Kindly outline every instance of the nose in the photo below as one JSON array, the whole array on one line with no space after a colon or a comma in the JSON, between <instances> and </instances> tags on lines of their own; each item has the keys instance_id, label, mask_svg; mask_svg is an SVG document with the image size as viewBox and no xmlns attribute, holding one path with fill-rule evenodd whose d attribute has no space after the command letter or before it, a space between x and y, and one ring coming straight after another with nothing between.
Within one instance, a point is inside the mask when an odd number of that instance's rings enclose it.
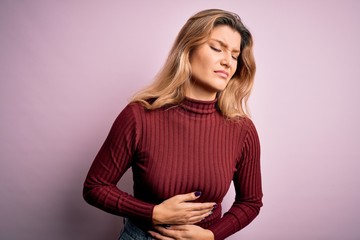
<instances>
[{"instance_id":1,"label":"nose","mask_svg":"<svg viewBox=\"0 0 360 240\"><path fill-rule=\"evenodd\" d=\"M222 66L226 66L224 67L229 68L231 67L231 54L227 53L224 52L223 56L222 57L221 62L220 62Z\"/></svg>"}]
</instances>

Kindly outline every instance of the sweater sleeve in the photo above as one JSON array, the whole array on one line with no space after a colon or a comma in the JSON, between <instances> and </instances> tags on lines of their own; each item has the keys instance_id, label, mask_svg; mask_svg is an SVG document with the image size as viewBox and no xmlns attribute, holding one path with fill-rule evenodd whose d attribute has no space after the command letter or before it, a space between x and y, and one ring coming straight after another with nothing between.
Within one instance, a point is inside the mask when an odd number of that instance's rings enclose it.
<instances>
[{"instance_id":1,"label":"sweater sleeve","mask_svg":"<svg viewBox=\"0 0 360 240\"><path fill-rule=\"evenodd\" d=\"M130 104L122 111L116 119L104 143L100 149L91 166L85 181L83 191L83 196L86 202L107 212L125 217L144 220L152 223L152 214L154 205L139 200L119 189L116 185L125 172L130 166L135 153L138 139L137 119L139 115L136 111L134 104Z\"/></svg>"},{"instance_id":2,"label":"sweater sleeve","mask_svg":"<svg viewBox=\"0 0 360 240\"><path fill-rule=\"evenodd\" d=\"M260 159L260 144L257 132L251 120L247 118L246 123L248 129L245 138L241 156L237 162L236 171L233 178L236 194L235 200L229 211L224 214L220 221L209 227L209 228L214 234L216 240L224 239L245 227L257 216L262 206L262 189L261 182Z\"/></svg>"}]
</instances>

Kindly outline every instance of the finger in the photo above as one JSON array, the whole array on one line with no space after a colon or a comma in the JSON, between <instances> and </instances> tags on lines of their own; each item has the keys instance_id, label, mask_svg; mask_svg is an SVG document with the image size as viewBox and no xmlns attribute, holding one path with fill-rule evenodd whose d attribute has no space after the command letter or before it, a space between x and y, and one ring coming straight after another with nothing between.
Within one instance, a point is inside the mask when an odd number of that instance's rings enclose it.
<instances>
[{"instance_id":1,"label":"finger","mask_svg":"<svg viewBox=\"0 0 360 240\"><path fill-rule=\"evenodd\" d=\"M154 227L157 232L162 234L163 235L168 236L168 233L172 231L173 225L168 225L165 227L163 226L158 225L154 226Z\"/></svg>"},{"instance_id":2,"label":"finger","mask_svg":"<svg viewBox=\"0 0 360 240\"><path fill-rule=\"evenodd\" d=\"M214 208L205 208L207 209L199 210L193 210L189 212L195 216L198 216L206 214L211 214L209 213L213 212Z\"/></svg>"},{"instance_id":3,"label":"finger","mask_svg":"<svg viewBox=\"0 0 360 240\"><path fill-rule=\"evenodd\" d=\"M188 231L187 226L195 226L193 225L172 225L166 228L159 226L155 226L156 231L163 236L167 237L171 239L177 240L184 239L196 239L194 238L188 238L187 235L188 235L187 233Z\"/></svg>"},{"instance_id":4,"label":"finger","mask_svg":"<svg viewBox=\"0 0 360 240\"><path fill-rule=\"evenodd\" d=\"M149 234L154 238L158 240L174 240L174 239L163 235L157 232L152 231L148 231Z\"/></svg>"},{"instance_id":5,"label":"finger","mask_svg":"<svg viewBox=\"0 0 360 240\"><path fill-rule=\"evenodd\" d=\"M188 210L195 211L203 211L201 210L208 211L213 210L216 205L217 207L216 203L212 202L208 202L204 203L185 203L187 204L186 206Z\"/></svg>"},{"instance_id":6,"label":"finger","mask_svg":"<svg viewBox=\"0 0 360 240\"><path fill-rule=\"evenodd\" d=\"M195 217L190 217L188 220L188 224L194 224L200 222L211 215L212 214L214 213L211 211L209 211L204 213L203 214L194 216Z\"/></svg>"},{"instance_id":7,"label":"finger","mask_svg":"<svg viewBox=\"0 0 360 240\"><path fill-rule=\"evenodd\" d=\"M188 223L193 224L194 222L198 222L202 220L207 217L213 213L212 209L208 210L196 211L193 211L187 214Z\"/></svg>"},{"instance_id":8,"label":"finger","mask_svg":"<svg viewBox=\"0 0 360 240\"><path fill-rule=\"evenodd\" d=\"M178 231L176 230L172 230L173 226L164 227L162 226L154 226L154 227L158 234L160 234L165 237L168 237L172 239L172 238L177 239L176 236L178 235Z\"/></svg>"},{"instance_id":9,"label":"finger","mask_svg":"<svg viewBox=\"0 0 360 240\"><path fill-rule=\"evenodd\" d=\"M178 225L171 225L171 230L182 231L188 230L187 229L188 224L187 226L187 224L183 225L182 224Z\"/></svg>"},{"instance_id":10,"label":"finger","mask_svg":"<svg viewBox=\"0 0 360 240\"><path fill-rule=\"evenodd\" d=\"M197 191L193 192L185 194L181 194L177 195L179 201L182 202L194 201L195 200L201 196L201 192L200 191Z\"/></svg>"}]
</instances>

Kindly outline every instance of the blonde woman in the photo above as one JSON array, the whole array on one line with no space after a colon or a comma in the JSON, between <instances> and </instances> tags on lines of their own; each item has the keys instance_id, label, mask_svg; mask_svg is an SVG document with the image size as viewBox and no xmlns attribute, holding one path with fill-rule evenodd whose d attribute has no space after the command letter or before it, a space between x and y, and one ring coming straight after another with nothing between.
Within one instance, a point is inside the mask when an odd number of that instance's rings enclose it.
<instances>
[{"instance_id":1,"label":"blonde woman","mask_svg":"<svg viewBox=\"0 0 360 240\"><path fill-rule=\"evenodd\" d=\"M256 69L252 50L253 42L251 34L236 14L218 9L203 10L191 17L182 28L177 37L165 64L152 85L135 95L132 101L124 108L115 121L108 136L96 157L85 180L83 195L87 202L107 212L125 217L127 221L119 239L189 239L200 240L224 239L245 227L257 216L262 205L262 193L260 167L260 146L256 129L249 117L246 104L252 88ZM129 167L133 168L134 196L123 191L115 185ZM233 205L226 213L222 214L221 203L233 180L236 196Z\"/></svg>"}]
</instances>

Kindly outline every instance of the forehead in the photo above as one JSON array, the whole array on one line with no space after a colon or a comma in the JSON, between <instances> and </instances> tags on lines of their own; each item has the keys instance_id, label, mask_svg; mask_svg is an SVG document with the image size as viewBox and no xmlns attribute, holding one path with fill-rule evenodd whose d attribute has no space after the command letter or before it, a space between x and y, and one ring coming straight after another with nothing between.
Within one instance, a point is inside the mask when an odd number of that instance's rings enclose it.
<instances>
[{"instance_id":1,"label":"forehead","mask_svg":"<svg viewBox=\"0 0 360 240\"><path fill-rule=\"evenodd\" d=\"M215 40L223 42L225 45L231 49L235 49L240 50L241 38L240 33L236 30L226 25L220 25L213 28L209 36L209 40Z\"/></svg>"}]
</instances>

